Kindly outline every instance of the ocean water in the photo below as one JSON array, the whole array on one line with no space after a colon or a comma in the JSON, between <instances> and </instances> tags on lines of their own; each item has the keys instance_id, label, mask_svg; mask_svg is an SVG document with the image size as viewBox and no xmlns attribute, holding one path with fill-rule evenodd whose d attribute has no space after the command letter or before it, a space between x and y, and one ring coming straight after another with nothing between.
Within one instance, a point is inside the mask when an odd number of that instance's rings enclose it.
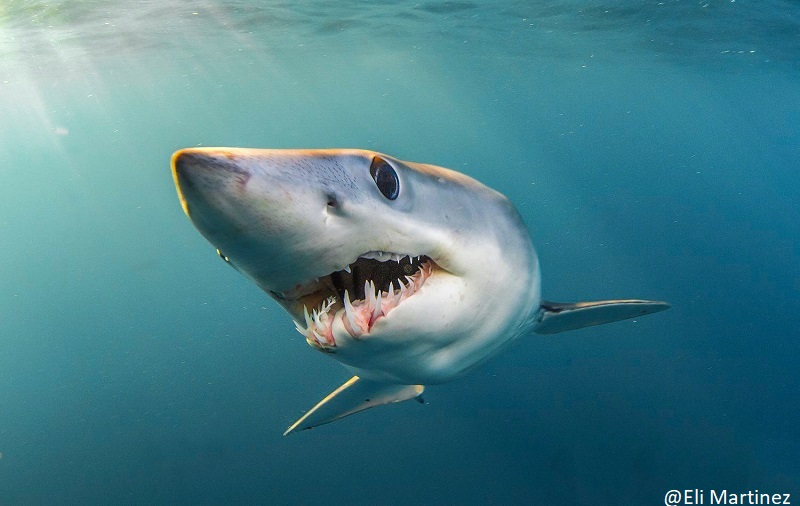
<instances>
[{"instance_id":1,"label":"ocean water","mask_svg":"<svg viewBox=\"0 0 800 506\"><path fill-rule=\"evenodd\" d=\"M793 504L800 502L800 16L797 2L734 0L358 2L9 0L0 8L0 504L662 504L668 490L700 489L708 505L711 491L789 493ZM462 171L503 192L517 205L532 233L542 264L544 297L555 301L633 297L669 300L673 309L645 318L551 336L531 336L461 380L427 389L425 405L410 402L372 410L314 430L282 438L284 428L350 376L337 362L309 348L277 304L223 263L182 213L170 178L169 157L175 149L197 145L268 147L362 147Z\"/></svg>"}]
</instances>

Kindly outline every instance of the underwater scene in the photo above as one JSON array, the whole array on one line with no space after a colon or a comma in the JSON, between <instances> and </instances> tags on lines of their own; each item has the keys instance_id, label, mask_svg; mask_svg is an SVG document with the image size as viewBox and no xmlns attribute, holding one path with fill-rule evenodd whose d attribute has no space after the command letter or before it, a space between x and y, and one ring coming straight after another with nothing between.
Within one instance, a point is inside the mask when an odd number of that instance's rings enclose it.
<instances>
[{"instance_id":1,"label":"underwater scene","mask_svg":"<svg viewBox=\"0 0 800 506\"><path fill-rule=\"evenodd\" d=\"M800 493L800 5L788 0L459 1L7 0L0 2L0 505L66 504L477 504L606 505L629 504L799 504ZM391 394L421 401L393 403L284 436L284 431L355 374L383 365L379 354L363 352L349 371L329 342L306 330L326 303L321 295L308 323L281 286L337 271L330 294L369 300L369 292L349 269L356 256L330 261L341 248L362 251L373 265L391 261L416 273L391 306L410 323L394 337L400 367L431 362L431 352L406 352L411 334L435 328L461 339L479 327L505 341L471 363L445 349L452 376L398 379L425 387ZM189 156L172 158L179 149L217 146L280 149L360 149L362 166L346 168L354 195L368 195L370 210L331 237L305 229L303 201L317 180L296 175L280 206L265 214L289 216L281 229L296 238L291 250L262 255L251 265L213 240L219 229L193 214L192 184L181 181ZM672 307L659 313L550 335L531 321L562 306L539 306L537 273L521 255L511 234L527 230L538 257L543 301L569 302L626 299L666 300ZM463 179L400 161L452 168L504 194L522 218L513 228L489 211L487 193ZM467 279L460 298L424 298L457 279ZM336 301L337 321L353 331L350 309ZM358 244L389 244L400 236L412 247L396 251ZM326 219L350 205L329 194ZM256 283L254 268L288 281ZM451 257L471 276L445 275ZM260 221L240 212L239 231ZM507 331L499 317L530 323ZM228 184L213 180L211 200ZM374 284L400 283L396 272ZM431 252L415 245L438 240Z\"/></svg>"}]
</instances>

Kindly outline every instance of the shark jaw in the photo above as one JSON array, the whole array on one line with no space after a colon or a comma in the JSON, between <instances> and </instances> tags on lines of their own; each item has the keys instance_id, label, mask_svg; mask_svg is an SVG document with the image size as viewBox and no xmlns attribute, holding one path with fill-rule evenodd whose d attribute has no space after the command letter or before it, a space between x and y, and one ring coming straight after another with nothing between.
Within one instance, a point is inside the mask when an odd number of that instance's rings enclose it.
<instances>
[{"instance_id":1,"label":"shark jaw","mask_svg":"<svg viewBox=\"0 0 800 506\"><path fill-rule=\"evenodd\" d=\"M184 211L225 261L264 290L290 314L297 328L313 348L329 355L363 379L398 384L433 384L448 381L488 359L521 333L539 305L538 262L518 213L500 194L462 175L437 167L400 161L379 153L359 150L257 150L226 148L192 148L177 152L172 159L173 174ZM486 269L487 259L492 260L492 269Z\"/></svg>"},{"instance_id":2,"label":"shark jaw","mask_svg":"<svg viewBox=\"0 0 800 506\"><path fill-rule=\"evenodd\" d=\"M284 306L293 305L298 313L302 305L304 324L295 320L295 325L299 333L305 337L308 344L322 352L335 353L338 339L333 324L340 333L343 328L349 337L356 339L367 337L377 321L388 316L394 309L421 290L426 281L442 269L426 255L416 256L382 252L367 252L343 269L301 285L290 293L272 292L273 297L280 300Z\"/></svg>"},{"instance_id":3,"label":"shark jaw","mask_svg":"<svg viewBox=\"0 0 800 506\"><path fill-rule=\"evenodd\" d=\"M563 303L541 300L538 259L525 226L513 205L501 194L462 174L437 166L402 161L377 152L361 150L263 150L232 148L190 148L174 153L171 167L182 208L200 232L215 246L220 257L274 298L289 314L310 345L344 364L355 375L320 401L286 430L285 434L321 425L369 408L421 397L425 385L447 382L493 357L518 337L531 333L550 334L642 316L669 308L669 303L634 299Z\"/></svg>"}]
</instances>

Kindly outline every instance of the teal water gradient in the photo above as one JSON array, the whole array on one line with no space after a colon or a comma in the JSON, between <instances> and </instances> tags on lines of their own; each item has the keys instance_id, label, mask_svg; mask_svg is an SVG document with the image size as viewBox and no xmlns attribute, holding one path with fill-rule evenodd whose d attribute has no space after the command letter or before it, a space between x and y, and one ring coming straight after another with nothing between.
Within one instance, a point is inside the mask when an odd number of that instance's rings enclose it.
<instances>
[{"instance_id":1,"label":"teal water gradient","mask_svg":"<svg viewBox=\"0 0 800 506\"><path fill-rule=\"evenodd\" d=\"M0 504L508 504L660 504L667 490L691 488L790 493L800 501L800 379L797 372L800 284L800 80L800 19L793 2L513 2L61 2L11 1L0 7ZM349 376L337 363L309 348L277 305L221 261L180 211L167 164L174 149L197 145L269 147L361 147L460 170L509 195L529 225L542 262L544 296L555 300L636 297L670 300L672 310L648 318L548 337L535 335L462 380L426 391L427 405L407 403L371 411L288 439L280 436L285 427Z\"/></svg>"}]
</instances>

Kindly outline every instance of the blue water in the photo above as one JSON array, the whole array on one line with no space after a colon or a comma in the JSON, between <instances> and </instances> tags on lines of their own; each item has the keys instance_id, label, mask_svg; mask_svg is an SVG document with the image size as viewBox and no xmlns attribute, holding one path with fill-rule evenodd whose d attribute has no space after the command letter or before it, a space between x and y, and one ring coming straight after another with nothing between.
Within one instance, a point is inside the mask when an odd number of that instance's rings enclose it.
<instances>
[{"instance_id":1,"label":"blue water","mask_svg":"<svg viewBox=\"0 0 800 506\"><path fill-rule=\"evenodd\" d=\"M800 503L800 78L800 12L794 1L417 2L61 1L12 0L0 6L0 504L661 504L668 489L708 489L789 493ZM635 297L669 300L672 310L637 320L551 336L533 336L459 381L427 389L425 405L403 402L285 438L281 431L349 375L335 361L309 348L274 302L221 261L180 210L167 164L174 149L196 145L271 147L361 147L460 170L502 191L517 205L532 233L543 267L543 292L551 300Z\"/></svg>"}]
</instances>

